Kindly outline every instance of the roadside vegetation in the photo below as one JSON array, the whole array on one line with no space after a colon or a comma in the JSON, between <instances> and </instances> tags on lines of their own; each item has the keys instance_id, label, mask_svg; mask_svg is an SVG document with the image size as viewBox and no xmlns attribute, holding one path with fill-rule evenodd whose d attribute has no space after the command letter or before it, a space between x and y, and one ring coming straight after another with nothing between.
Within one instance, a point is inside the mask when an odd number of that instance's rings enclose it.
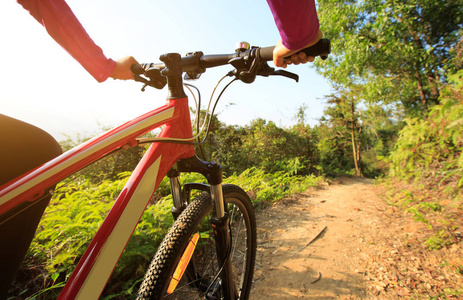
<instances>
[{"instance_id":1,"label":"roadside vegetation","mask_svg":"<svg viewBox=\"0 0 463 300\"><path fill-rule=\"evenodd\" d=\"M133 167L134 157L143 155L144 147L140 149L132 149L126 153L117 153L81 171L71 178L58 184L54 195L42 219L26 259L18 275L12 294L19 295L21 299L56 299L59 293L100 226L131 173L121 169ZM157 248L173 222L171 211L172 203L168 178L165 177L142 217L119 262L103 294L103 299L129 299L134 297L143 276ZM275 201L292 194L302 192L309 188L318 186L324 181L324 177L307 174L297 175L298 170L304 167L295 160L294 164L286 165L281 171L272 165L252 167L238 173L228 168L229 176L225 177L224 182L237 184L248 192L256 209L270 205ZM200 174L185 174L180 178L184 182L206 182ZM66 141L63 146L65 147L72 141ZM269 166L273 172L268 171Z\"/></svg>"},{"instance_id":2,"label":"roadside vegetation","mask_svg":"<svg viewBox=\"0 0 463 300\"><path fill-rule=\"evenodd\" d=\"M387 184L393 185L399 182L400 189L391 189L387 196L391 204L401 206L412 214L413 218L427 225L431 233L425 244L432 249L439 249L461 241L463 199L462 195L463 179L463 121L463 82L459 74L453 77L455 86L450 85L445 88L440 99L440 104L432 107L425 119L411 118L406 120L406 125L402 131L394 149L389 158L391 165Z\"/></svg>"}]
</instances>

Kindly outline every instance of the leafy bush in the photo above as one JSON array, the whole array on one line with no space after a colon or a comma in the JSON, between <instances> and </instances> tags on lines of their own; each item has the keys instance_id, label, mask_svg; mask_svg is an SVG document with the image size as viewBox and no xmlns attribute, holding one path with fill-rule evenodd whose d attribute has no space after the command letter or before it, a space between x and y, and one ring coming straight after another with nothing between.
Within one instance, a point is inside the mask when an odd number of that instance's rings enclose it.
<instances>
[{"instance_id":1,"label":"leafy bush","mask_svg":"<svg viewBox=\"0 0 463 300\"><path fill-rule=\"evenodd\" d=\"M225 125L216 120L215 129L214 133L208 137L209 143L203 146L205 152L208 160L218 161L224 168L224 173L228 175L235 173L240 173L251 167L263 168L267 173L273 173L286 169L295 174L302 175L317 173L316 167L318 163L317 140L314 130L307 125L302 124L298 124L290 128L282 128L277 126L274 122L261 119L257 119L252 121L250 125L244 127Z\"/></svg>"},{"instance_id":2,"label":"leafy bush","mask_svg":"<svg viewBox=\"0 0 463 300\"><path fill-rule=\"evenodd\" d=\"M463 89L461 78L463 70L451 77L457 80L453 86L447 86L443 91L440 104L432 107L425 119L412 118L405 120L407 124L401 132L394 151L389 157L390 165L390 180L395 177L401 179L405 183L391 184L391 190L393 203L406 207L409 212L413 213L415 220L426 223L431 230L430 235L425 244L432 249L438 249L459 241L460 237L458 230L463 224L461 217L463 213L463 131L463 97L462 93Z\"/></svg>"},{"instance_id":3,"label":"leafy bush","mask_svg":"<svg viewBox=\"0 0 463 300\"><path fill-rule=\"evenodd\" d=\"M441 105L437 105L432 107L428 116L426 119L420 119L414 118L405 120L407 126L400 132L400 136L395 147L395 151L390 155L391 166L390 175L405 179L412 179L432 185L444 186L443 185L451 186L453 191L459 190L463 183L463 133L461 129L463 126L463 96L455 91L450 95L451 89L448 87L446 96L441 99Z\"/></svg>"},{"instance_id":4,"label":"leafy bush","mask_svg":"<svg viewBox=\"0 0 463 300\"><path fill-rule=\"evenodd\" d=\"M317 177L313 175L307 176L291 176L290 173L280 172L272 173L266 173L263 169L251 168L240 174L241 175L234 174L225 180L228 183L232 183L238 185L251 195L251 200L257 205L263 202L266 203L271 203L292 194L298 193L304 191L308 188L318 186L322 180L322 177Z\"/></svg>"}]
</instances>

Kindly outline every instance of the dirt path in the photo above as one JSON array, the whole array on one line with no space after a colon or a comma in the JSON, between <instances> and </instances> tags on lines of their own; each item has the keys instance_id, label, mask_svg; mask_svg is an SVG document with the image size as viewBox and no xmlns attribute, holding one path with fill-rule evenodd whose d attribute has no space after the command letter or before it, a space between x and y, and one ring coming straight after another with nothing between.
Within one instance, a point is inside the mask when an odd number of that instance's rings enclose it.
<instances>
[{"instance_id":1,"label":"dirt path","mask_svg":"<svg viewBox=\"0 0 463 300\"><path fill-rule=\"evenodd\" d=\"M364 282L365 270L362 261L364 246L375 238L375 229L382 217L382 212L388 208L378 197L375 185L369 179L355 178L345 178L328 187L307 192L279 202L258 214L258 253L255 277L251 299L291 299L298 298L321 299L366 299L368 293Z\"/></svg>"}]
</instances>

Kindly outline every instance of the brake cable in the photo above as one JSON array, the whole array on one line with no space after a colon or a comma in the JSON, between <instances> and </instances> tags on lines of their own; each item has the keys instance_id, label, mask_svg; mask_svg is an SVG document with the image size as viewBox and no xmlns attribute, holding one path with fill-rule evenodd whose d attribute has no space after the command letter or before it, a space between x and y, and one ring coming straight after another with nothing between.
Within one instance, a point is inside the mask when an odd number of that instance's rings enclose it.
<instances>
[{"instance_id":1,"label":"brake cable","mask_svg":"<svg viewBox=\"0 0 463 300\"><path fill-rule=\"evenodd\" d=\"M228 73L220 79L212 92L208 107L206 111L206 115L202 126L198 133L194 136L190 138L183 139L177 138L141 138L137 139L138 144L141 144L158 142L175 143L180 144L195 145L193 146L201 145L205 142L208 136L214 113L217 105L221 97L225 91L231 84L237 80L236 78L230 81L222 90L216 100L214 104L210 115L209 112L213 98L217 88L224 79L230 75ZM206 126L206 131L205 135L203 139L197 142L192 142L190 141L199 138L204 129ZM191 85L191 86L197 89L197 88Z\"/></svg>"}]
</instances>

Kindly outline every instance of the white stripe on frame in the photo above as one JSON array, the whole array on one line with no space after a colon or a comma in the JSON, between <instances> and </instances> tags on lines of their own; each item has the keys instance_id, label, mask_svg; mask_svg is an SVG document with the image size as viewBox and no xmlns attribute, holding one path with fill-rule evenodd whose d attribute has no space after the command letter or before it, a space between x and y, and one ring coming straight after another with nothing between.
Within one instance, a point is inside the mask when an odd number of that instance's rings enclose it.
<instances>
[{"instance_id":1,"label":"white stripe on frame","mask_svg":"<svg viewBox=\"0 0 463 300\"><path fill-rule=\"evenodd\" d=\"M120 256L123 251L147 204L154 190L155 185L161 160L160 156L147 170L128 202L127 205L101 251L91 270L81 288L76 298L84 300L91 299L98 299Z\"/></svg>"}]
</instances>

